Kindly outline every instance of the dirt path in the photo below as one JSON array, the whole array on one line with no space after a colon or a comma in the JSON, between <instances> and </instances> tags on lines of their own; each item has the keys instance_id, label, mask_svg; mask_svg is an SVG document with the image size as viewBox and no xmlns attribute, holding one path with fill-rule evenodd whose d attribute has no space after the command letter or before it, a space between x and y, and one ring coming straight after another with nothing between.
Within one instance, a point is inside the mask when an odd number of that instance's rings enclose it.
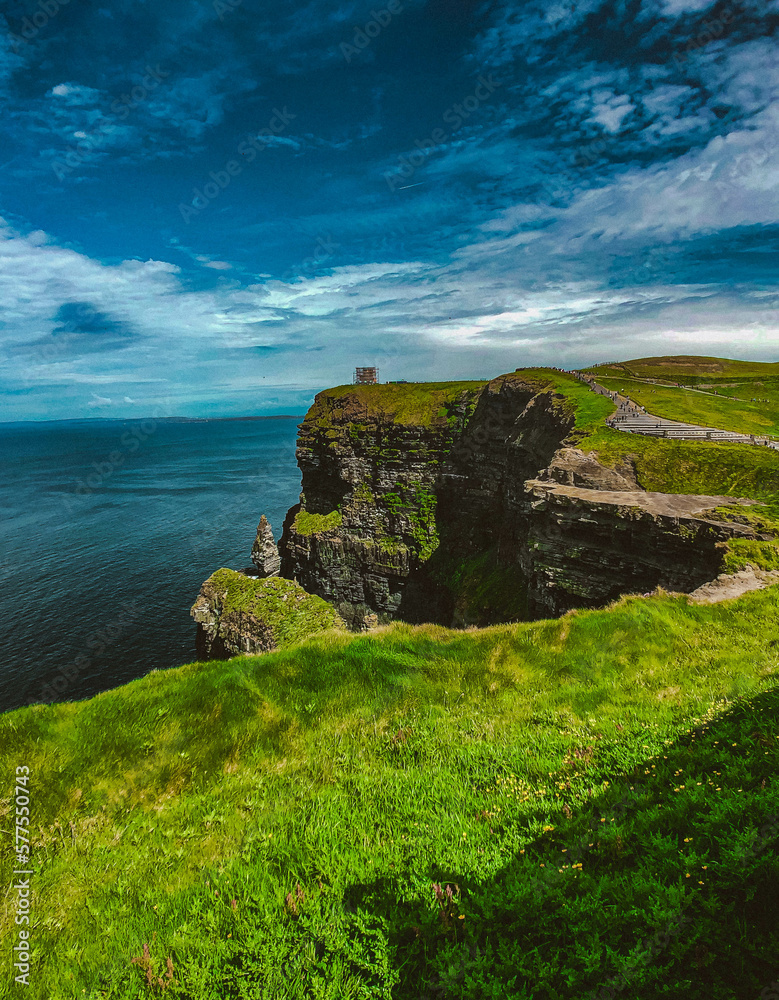
<instances>
[{"instance_id":1,"label":"dirt path","mask_svg":"<svg viewBox=\"0 0 779 1000\"><path fill-rule=\"evenodd\" d=\"M721 601L734 599L745 593L779 583L779 571L769 571L757 570L750 566L745 569L734 574L722 574L712 581L699 587L688 595L690 601L694 603L705 604L717 603Z\"/></svg>"}]
</instances>

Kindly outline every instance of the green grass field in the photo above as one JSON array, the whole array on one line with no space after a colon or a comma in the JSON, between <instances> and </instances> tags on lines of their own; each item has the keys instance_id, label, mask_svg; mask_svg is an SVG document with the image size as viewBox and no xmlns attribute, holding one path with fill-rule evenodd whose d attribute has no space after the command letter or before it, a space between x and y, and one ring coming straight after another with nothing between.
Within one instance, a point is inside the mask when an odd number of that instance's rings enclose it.
<instances>
[{"instance_id":1,"label":"green grass field","mask_svg":"<svg viewBox=\"0 0 779 1000\"><path fill-rule=\"evenodd\" d=\"M691 606L684 597L625 598L609 609L569 614L562 619L462 632L396 623L363 638L330 632L284 651L158 672L85 702L27 708L0 716L1 769L10 795L15 766L29 766L32 817L34 978L24 994L32 998L253 998L584 997L629 969L632 997L753 998L777 971L779 858L772 816L779 814L779 587L716 606ZM7 893L2 910L3 939L13 937L12 897ZM661 936L681 913L684 929L670 940ZM643 955L643 940L657 936L657 955ZM10 885L12 862L5 853L2 876Z\"/></svg>"},{"instance_id":2,"label":"green grass field","mask_svg":"<svg viewBox=\"0 0 779 1000\"><path fill-rule=\"evenodd\" d=\"M359 422L368 412L399 424L416 424L424 426L446 422L449 406L459 398L474 402L486 383L482 381L462 381L458 382L425 382L401 384L391 383L360 385L345 385L328 389L323 395L330 404L346 406L351 419ZM318 416L321 426L326 426L330 423L329 411L323 401L314 403L313 416Z\"/></svg>"},{"instance_id":3,"label":"green grass field","mask_svg":"<svg viewBox=\"0 0 779 1000\"><path fill-rule=\"evenodd\" d=\"M622 392L651 413L665 418L749 434L779 436L779 380L759 384L750 382L737 387L719 388L718 393L740 393L734 396L716 395L690 388L654 385L634 378L602 378L598 376L599 384L613 391Z\"/></svg>"}]
</instances>

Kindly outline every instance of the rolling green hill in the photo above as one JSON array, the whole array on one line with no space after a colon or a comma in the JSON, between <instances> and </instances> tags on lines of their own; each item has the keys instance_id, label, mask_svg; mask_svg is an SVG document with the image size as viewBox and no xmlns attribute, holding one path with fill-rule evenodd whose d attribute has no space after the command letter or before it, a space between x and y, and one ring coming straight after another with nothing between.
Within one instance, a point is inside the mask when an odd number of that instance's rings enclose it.
<instances>
[{"instance_id":1,"label":"rolling green hill","mask_svg":"<svg viewBox=\"0 0 779 1000\"><path fill-rule=\"evenodd\" d=\"M638 359L593 366L582 370L606 377L635 376L641 378L650 378L693 385L703 381L715 382L719 380L735 378L749 380L768 378L779 378L779 362L752 362L713 357L679 355Z\"/></svg>"}]
</instances>

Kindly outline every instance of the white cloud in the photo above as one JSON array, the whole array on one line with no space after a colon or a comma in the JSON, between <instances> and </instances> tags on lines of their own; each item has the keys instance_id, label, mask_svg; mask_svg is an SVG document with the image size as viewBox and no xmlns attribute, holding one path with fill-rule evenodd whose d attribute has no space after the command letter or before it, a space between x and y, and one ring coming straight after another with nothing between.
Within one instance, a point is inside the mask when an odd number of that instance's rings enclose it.
<instances>
[{"instance_id":1,"label":"white cloud","mask_svg":"<svg viewBox=\"0 0 779 1000\"><path fill-rule=\"evenodd\" d=\"M593 94L594 107L589 120L599 124L610 133L615 133L619 131L624 120L635 108L628 97L624 94L618 95L608 91Z\"/></svg>"},{"instance_id":2,"label":"white cloud","mask_svg":"<svg viewBox=\"0 0 779 1000\"><path fill-rule=\"evenodd\" d=\"M255 137L261 141L263 145L268 147L287 146L297 150L302 149L302 140L289 137L273 135L262 135Z\"/></svg>"},{"instance_id":3,"label":"white cloud","mask_svg":"<svg viewBox=\"0 0 779 1000\"><path fill-rule=\"evenodd\" d=\"M93 393L92 395L92 399L86 403L87 407L92 408L103 408L113 406L113 400L110 398L97 395Z\"/></svg>"},{"instance_id":4,"label":"white cloud","mask_svg":"<svg viewBox=\"0 0 779 1000\"><path fill-rule=\"evenodd\" d=\"M582 193L562 216L572 229L587 221L601 230L605 239L642 233L685 236L741 226L778 223L779 216L779 108L774 108L762 115L753 131L740 131L713 138L705 148L685 154L669 164L628 170L607 186Z\"/></svg>"},{"instance_id":5,"label":"white cloud","mask_svg":"<svg viewBox=\"0 0 779 1000\"><path fill-rule=\"evenodd\" d=\"M7 229L0 244L0 300L6 307L5 361L0 368L5 384L70 389L87 410L164 406L173 414L193 400L242 400L260 410L273 385L295 394L348 381L355 358L369 355L393 377L439 378L490 375L525 364L581 364L614 356L646 355L656 349L764 357L779 344L779 312L768 296L740 296L712 286L658 285L605 290L599 280L549 279L561 247L585 218L570 214L530 243L499 244L500 253L488 253L489 239L443 264L378 262L359 266L334 268L331 274L289 283L264 279L244 288L234 282L201 291L187 289L179 269L166 261L128 261L109 266L48 243L36 245ZM127 347L96 354L48 354L40 346L62 301L86 301L127 323L138 335ZM29 342L21 354L9 337L8 329ZM102 395L98 387L116 385L115 396ZM599 248L593 238L587 255Z\"/></svg>"},{"instance_id":6,"label":"white cloud","mask_svg":"<svg viewBox=\"0 0 779 1000\"><path fill-rule=\"evenodd\" d=\"M62 83L52 87L47 96L58 99L59 103L70 107L96 105L104 100L104 96L99 90L77 83Z\"/></svg>"},{"instance_id":7,"label":"white cloud","mask_svg":"<svg viewBox=\"0 0 779 1000\"><path fill-rule=\"evenodd\" d=\"M675 18L687 14L699 14L713 6L714 0L661 0L660 5L662 14L666 16Z\"/></svg>"}]
</instances>

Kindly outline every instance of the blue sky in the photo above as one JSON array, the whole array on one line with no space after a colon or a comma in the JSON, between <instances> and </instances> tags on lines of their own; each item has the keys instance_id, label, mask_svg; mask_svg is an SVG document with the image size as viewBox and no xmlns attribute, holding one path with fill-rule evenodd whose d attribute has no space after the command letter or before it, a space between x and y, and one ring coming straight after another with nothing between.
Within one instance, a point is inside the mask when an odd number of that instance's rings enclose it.
<instances>
[{"instance_id":1,"label":"blue sky","mask_svg":"<svg viewBox=\"0 0 779 1000\"><path fill-rule=\"evenodd\" d=\"M487 377L525 365L577 365L676 352L779 361L779 60L775 55L779 0L539 0L522 4L468 0L289 0L284 5L236 0L6 0L0 22L0 382L5 420L302 412L320 388L350 381L355 364L378 364L382 379Z\"/></svg>"}]
</instances>

